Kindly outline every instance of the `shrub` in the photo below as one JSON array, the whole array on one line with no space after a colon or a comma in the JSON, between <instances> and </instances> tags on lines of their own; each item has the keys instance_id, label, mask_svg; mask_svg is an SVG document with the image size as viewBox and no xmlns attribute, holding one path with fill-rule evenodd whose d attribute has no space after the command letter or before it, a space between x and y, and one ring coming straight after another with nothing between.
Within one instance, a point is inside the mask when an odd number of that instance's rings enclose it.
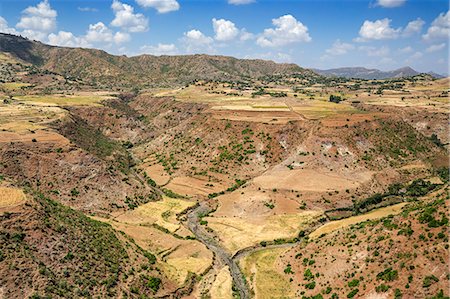
<instances>
[{"instance_id":1,"label":"shrub","mask_svg":"<svg viewBox=\"0 0 450 299\"><path fill-rule=\"evenodd\" d=\"M436 276L432 275L428 276L426 276L423 280L423 288L427 288L431 286L433 284L439 281L439 280Z\"/></svg>"},{"instance_id":2,"label":"shrub","mask_svg":"<svg viewBox=\"0 0 450 299\"><path fill-rule=\"evenodd\" d=\"M359 291L359 289L353 289L352 291L347 294L347 298L353 298Z\"/></svg>"},{"instance_id":3,"label":"shrub","mask_svg":"<svg viewBox=\"0 0 450 299\"><path fill-rule=\"evenodd\" d=\"M379 293L382 292L387 292L389 289L391 287L384 284L382 284L380 285L375 288L377 290L375 291Z\"/></svg>"},{"instance_id":4,"label":"shrub","mask_svg":"<svg viewBox=\"0 0 450 299\"><path fill-rule=\"evenodd\" d=\"M359 280L357 279L353 279L352 281L348 282L348 286L351 288L355 287L359 285Z\"/></svg>"},{"instance_id":5,"label":"shrub","mask_svg":"<svg viewBox=\"0 0 450 299\"><path fill-rule=\"evenodd\" d=\"M387 282L390 281L392 281L398 278L398 271L396 270L394 270L390 267L377 274L377 279L379 280L383 280Z\"/></svg>"}]
</instances>

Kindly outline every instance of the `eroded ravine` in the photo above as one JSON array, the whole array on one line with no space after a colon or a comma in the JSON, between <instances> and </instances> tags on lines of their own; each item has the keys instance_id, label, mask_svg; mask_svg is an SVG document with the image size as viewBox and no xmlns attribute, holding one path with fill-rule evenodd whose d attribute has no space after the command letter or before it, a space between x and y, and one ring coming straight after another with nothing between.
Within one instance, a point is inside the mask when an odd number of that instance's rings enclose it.
<instances>
[{"instance_id":1,"label":"eroded ravine","mask_svg":"<svg viewBox=\"0 0 450 299\"><path fill-rule=\"evenodd\" d=\"M215 254L216 258L229 267L235 289L238 291L241 299L245 299L250 298L250 292L248 286L239 266L237 262L230 253L217 242L210 235L199 223L199 215L205 215L212 211L205 203L200 203L198 207L190 211L187 215L187 223L188 227L196 237L198 241L202 242L205 246Z\"/></svg>"}]
</instances>

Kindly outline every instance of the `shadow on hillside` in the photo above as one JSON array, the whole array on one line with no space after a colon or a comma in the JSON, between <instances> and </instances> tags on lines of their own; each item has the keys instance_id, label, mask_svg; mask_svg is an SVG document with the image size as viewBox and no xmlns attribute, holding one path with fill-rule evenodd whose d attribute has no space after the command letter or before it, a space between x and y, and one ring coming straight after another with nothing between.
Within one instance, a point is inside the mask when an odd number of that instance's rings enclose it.
<instances>
[{"instance_id":1,"label":"shadow on hillside","mask_svg":"<svg viewBox=\"0 0 450 299\"><path fill-rule=\"evenodd\" d=\"M11 34L0 33L0 52L7 52L20 59L35 65L40 65L43 63L43 59L39 56L33 53L34 45L36 43L20 36L11 35Z\"/></svg>"}]
</instances>

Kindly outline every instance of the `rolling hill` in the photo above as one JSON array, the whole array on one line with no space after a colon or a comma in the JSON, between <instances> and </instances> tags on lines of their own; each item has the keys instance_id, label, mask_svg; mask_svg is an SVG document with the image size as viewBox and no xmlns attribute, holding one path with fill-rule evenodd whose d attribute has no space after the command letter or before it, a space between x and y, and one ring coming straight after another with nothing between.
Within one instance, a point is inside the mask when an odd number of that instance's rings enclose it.
<instances>
[{"instance_id":1,"label":"rolling hill","mask_svg":"<svg viewBox=\"0 0 450 299\"><path fill-rule=\"evenodd\" d=\"M342 68L337 68L324 70L314 69L314 71L321 75L329 77L343 77L348 78L371 79L385 79L394 78L409 77L414 76L420 74L420 73L410 67L405 67L390 71L383 71L376 69L369 69L362 67L344 67ZM432 76L436 78L442 78L442 76L435 73L428 73Z\"/></svg>"},{"instance_id":2,"label":"rolling hill","mask_svg":"<svg viewBox=\"0 0 450 299\"><path fill-rule=\"evenodd\" d=\"M8 53L21 62L31 64L37 67L69 77L80 79L91 85L113 85L132 86L137 84L148 86L177 84L181 85L197 79L203 79L240 80L259 77L272 74L307 73L317 77L312 71L304 69L294 64L279 64L272 61L239 59L223 56L197 55L163 56L142 55L132 57L111 55L102 50L92 49L57 47L47 45L18 36L0 33L0 52Z\"/></svg>"}]
</instances>

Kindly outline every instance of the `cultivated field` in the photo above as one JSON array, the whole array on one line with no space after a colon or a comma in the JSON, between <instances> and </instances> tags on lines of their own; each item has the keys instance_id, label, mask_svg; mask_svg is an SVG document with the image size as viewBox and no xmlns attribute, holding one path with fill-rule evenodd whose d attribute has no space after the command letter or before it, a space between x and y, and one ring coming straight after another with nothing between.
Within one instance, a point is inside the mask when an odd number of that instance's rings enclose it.
<instances>
[{"instance_id":1,"label":"cultivated field","mask_svg":"<svg viewBox=\"0 0 450 299\"><path fill-rule=\"evenodd\" d=\"M12 187L8 187L0 186L0 214L11 211L13 208L21 205L26 202L26 197L23 191L20 189Z\"/></svg>"},{"instance_id":2,"label":"cultivated field","mask_svg":"<svg viewBox=\"0 0 450 299\"><path fill-rule=\"evenodd\" d=\"M287 277L280 273L279 268L281 267L279 257L287 250L283 248L277 249L258 250L252 253L247 256L240 261L240 265L255 296L255 298L261 299L276 298L292 298L294 294L291 288L290 283Z\"/></svg>"},{"instance_id":3,"label":"cultivated field","mask_svg":"<svg viewBox=\"0 0 450 299\"><path fill-rule=\"evenodd\" d=\"M135 209L115 217L115 220L123 223L145 225L157 225L163 227L171 232L175 232L181 228L180 224L176 215L195 205L195 202L180 199L176 199L167 197L163 197L162 201L152 202L142 205Z\"/></svg>"},{"instance_id":4,"label":"cultivated field","mask_svg":"<svg viewBox=\"0 0 450 299\"><path fill-rule=\"evenodd\" d=\"M317 211L306 211L297 214L285 215L259 216L255 216L251 218L212 217L207 217L203 218L208 222L208 227L212 228L219 237L222 244L233 253L241 249L258 244L262 241L272 241L276 239L291 238L297 237L298 233L305 228L323 214Z\"/></svg>"},{"instance_id":5,"label":"cultivated field","mask_svg":"<svg viewBox=\"0 0 450 299\"><path fill-rule=\"evenodd\" d=\"M314 231L308 236L311 238L316 238L334 231L343 228L362 222L381 218L386 217L390 215L394 215L399 214L402 210L406 203L402 203L394 205L374 210L366 214L354 216L340 220L332 221L323 225Z\"/></svg>"}]
</instances>

